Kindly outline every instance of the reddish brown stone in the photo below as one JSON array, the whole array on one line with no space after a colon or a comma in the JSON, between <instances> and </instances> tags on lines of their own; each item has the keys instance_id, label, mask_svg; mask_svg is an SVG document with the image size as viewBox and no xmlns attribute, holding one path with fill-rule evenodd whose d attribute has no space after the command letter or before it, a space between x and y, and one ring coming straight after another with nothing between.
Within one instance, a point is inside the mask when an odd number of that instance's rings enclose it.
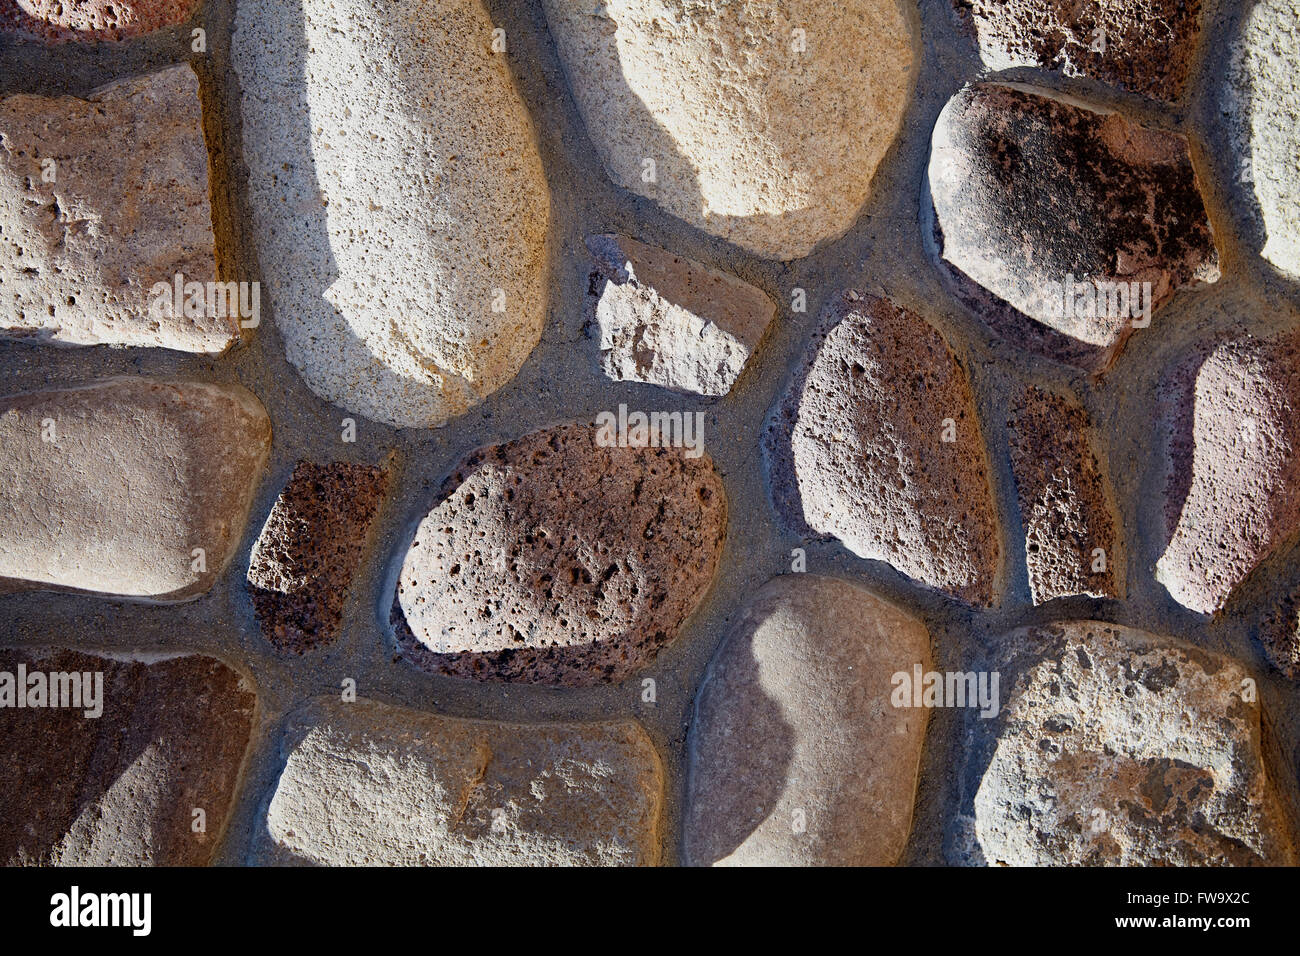
<instances>
[{"instance_id":1,"label":"reddish brown stone","mask_svg":"<svg viewBox=\"0 0 1300 956\"><path fill-rule=\"evenodd\" d=\"M18 34L55 43L70 41L121 41L187 22L199 4L201 0L0 0L0 32Z\"/></svg>"}]
</instances>

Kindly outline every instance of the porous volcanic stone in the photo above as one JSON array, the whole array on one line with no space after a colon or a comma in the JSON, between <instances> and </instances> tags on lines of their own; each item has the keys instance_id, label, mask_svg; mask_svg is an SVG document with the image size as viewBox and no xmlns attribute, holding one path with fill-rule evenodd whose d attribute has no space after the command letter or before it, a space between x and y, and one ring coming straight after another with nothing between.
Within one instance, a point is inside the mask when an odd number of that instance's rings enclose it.
<instances>
[{"instance_id":1,"label":"porous volcanic stone","mask_svg":"<svg viewBox=\"0 0 1300 956\"><path fill-rule=\"evenodd\" d=\"M1119 563L1112 491L1090 443L1091 424L1085 410L1072 400L1033 386L1021 393L1008 420L1010 457L1025 534L1025 548L1031 594L1035 606L1062 596L1122 597L1114 570Z\"/></svg>"},{"instance_id":2,"label":"porous volcanic stone","mask_svg":"<svg viewBox=\"0 0 1300 956\"><path fill-rule=\"evenodd\" d=\"M610 379L646 382L680 391L710 396L727 395L776 312L775 304L761 291L743 281L699 263L620 235L589 236L585 243L597 265L595 318L599 328L602 369Z\"/></svg>"},{"instance_id":3,"label":"porous volcanic stone","mask_svg":"<svg viewBox=\"0 0 1300 956\"><path fill-rule=\"evenodd\" d=\"M924 708L892 707L892 674L930 667L929 637L920 621L847 581L795 573L770 580L751 599L712 660L698 696L689 739L689 777L684 825L686 862L695 865L892 865L898 861L909 834L927 713Z\"/></svg>"},{"instance_id":4,"label":"porous volcanic stone","mask_svg":"<svg viewBox=\"0 0 1300 956\"><path fill-rule=\"evenodd\" d=\"M27 393L0 398L0 575L0 591L39 588L70 589L158 601L178 601L194 597L210 589L240 542L255 486L270 452L271 424L259 401L242 386L118 377L67 389Z\"/></svg>"},{"instance_id":5,"label":"porous volcanic stone","mask_svg":"<svg viewBox=\"0 0 1300 956\"><path fill-rule=\"evenodd\" d=\"M357 463L335 462L324 466L301 460L273 507L252 550L247 582L264 636L279 649L302 653L335 640L353 579L367 545L370 529L387 489L387 473L380 468Z\"/></svg>"},{"instance_id":6,"label":"porous volcanic stone","mask_svg":"<svg viewBox=\"0 0 1300 956\"><path fill-rule=\"evenodd\" d=\"M211 283L216 277L208 166L197 77L187 64L148 75L116 81L83 98L15 94L0 99L0 336L60 344L153 346L200 353L222 353L239 335L239 316L167 314L150 292L157 283L172 284L178 273L188 282Z\"/></svg>"},{"instance_id":7,"label":"porous volcanic stone","mask_svg":"<svg viewBox=\"0 0 1300 956\"><path fill-rule=\"evenodd\" d=\"M805 256L820 242L841 236L853 223L866 200L875 170L898 132L915 83L918 14L911 0L854 0L849 4L818 0L704 0L687 4L657 0L544 0L547 19L589 137L614 183L653 201L690 224L766 258L788 260Z\"/></svg>"},{"instance_id":8,"label":"porous volcanic stone","mask_svg":"<svg viewBox=\"0 0 1300 956\"><path fill-rule=\"evenodd\" d=\"M1220 85L1220 105L1227 119L1236 163L1236 177L1254 201L1252 212L1259 219L1263 234L1262 256L1289 277L1300 280L1300 165L1295 158L1300 154L1300 33L1300 0L1260 0L1251 4L1241 34L1233 40L1226 78Z\"/></svg>"},{"instance_id":9,"label":"porous volcanic stone","mask_svg":"<svg viewBox=\"0 0 1300 956\"><path fill-rule=\"evenodd\" d=\"M1178 100L1186 86L1201 28L1201 0L1095 0L1085 4L1056 0L953 0L963 24L976 39L983 62L992 71L1028 66L1057 71L1067 76L1098 79L1153 98L1169 101Z\"/></svg>"},{"instance_id":10,"label":"porous volcanic stone","mask_svg":"<svg viewBox=\"0 0 1300 956\"><path fill-rule=\"evenodd\" d=\"M663 779L659 757L644 730L635 721L525 725L446 718L362 700L351 703L315 701L289 719L283 746L287 758L267 811L268 857L277 862L310 862L340 865L653 865L658 861Z\"/></svg>"},{"instance_id":11,"label":"porous volcanic stone","mask_svg":"<svg viewBox=\"0 0 1300 956\"><path fill-rule=\"evenodd\" d=\"M1289 863L1294 859L1260 752L1260 706L1244 684L1247 674L1227 658L1121 626L1092 622L1073 622L1016 632L1003 639L1010 646L1041 649L1014 686L997 741L974 800L976 839L987 863L1023 865L1236 865Z\"/></svg>"},{"instance_id":12,"label":"porous volcanic stone","mask_svg":"<svg viewBox=\"0 0 1300 956\"><path fill-rule=\"evenodd\" d=\"M787 525L801 534L833 536L860 557L886 561L908 576L976 605L991 605L1000 567L1000 540L996 509L989 486L986 453L967 375L938 331L923 318L884 299L849 291L832 298L825 307L808 355L767 425L764 442L774 503Z\"/></svg>"},{"instance_id":13,"label":"porous volcanic stone","mask_svg":"<svg viewBox=\"0 0 1300 956\"><path fill-rule=\"evenodd\" d=\"M188 21L201 0L0 0L0 31L43 40L54 43L73 40L87 42L124 40Z\"/></svg>"},{"instance_id":14,"label":"porous volcanic stone","mask_svg":"<svg viewBox=\"0 0 1300 956\"><path fill-rule=\"evenodd\" d=\"M929 200L923 200L923 213L931 217L929 250L958 297L997 334L1009 342L1097 374L1110 366L1132 332L1150 320L1146 309L1131 307L1135 298L1155 311L1181 288L1218 281L1218 255L1184 136L1136 125L1117 113L1101 112L1059 94L1015 85L973 84L956 93L942 111L934 129L928 176ZM1095 300L1099 283L1107 283L1100 306ZM1124 299L1114 283L1125 283Z\"/></svg>"},{"instance_id":15,"label":"porous volcanic stone","mask_svg":"<svg viewBox=\"0 0 1300 956\"><path fill-rule=\"evenodd\" d=\"M1300 594L1292 593L1282 597L1275 609L1262 621L1259 637L1266 654L1272 664L1292 681L1300 681Z\"/></svg>"},{"instance_id":16,"label":"porous volcanic stone","mask_svg":"<svg viewBox=\"0 0 1300 956\"><path fill-rule=\"evenodd\" d=\"M1247 337L1196 351L1172 369L1162 383L1160 395L1161 417L1168 436L1164 513L1167 545L1156 566L1156 577L1177 601L1196 612L1212 613L1222 608L1233 588L1300 529L1300 347L1300 336L1287 335L1268 340Z\"/></svg>"},{"instance_id":17,"label":"porous volcanic stone","mask_svg":"<svg viewBox=\"0 0 1300 956\"><path fill-rule=\"evenodd\" d=\"M594 426L566 425L473 453L443 484L438 501L418 527L402 566L391 613L400 648L412 661L427 669L462 678L575 685L620 681L652 661L702 599L718 566L726 525L726 493L707 453L693 458L681 447L606 447Z\"/></svg>"},{"instance_id":18,"label":"porous volcanic stone","mask_svg":"<svg viewBox=\"0 0 1300 956\"><path fill-rule=\"evenodd\" d=\"M102 715L87 718L85 708L0 709L0 768L6 785L0 789L0 860L4 865L175 866L207 865L225 827L252 729L257 700L255 691L238 673L215 659L199 656L106 657L51 649L0 652L0 671L17 680L20 665L29 677L40 672L49 687L49 674L102 674Z\"/></svg>"},{"instance_id":19,"label":"porous volcanic stone","mask_svg":"<svg viewBox=\"0 0 1300 956\"><path fill-rule=\"evenodd\" d=\"M494 26L479 0L412 0L395 16L390 4L376 0L303 0L293 3L243 3L238 8L231 57L241 81L244 158L249 170L249 197L260 262L288 358L316 394L346 409L387 424L408 427L440 426L512 379L539 340L547 308L545 244L550 214L549 192L528 113L513 83L506 56L491 53Z\"/></svg>"}]
</instances>

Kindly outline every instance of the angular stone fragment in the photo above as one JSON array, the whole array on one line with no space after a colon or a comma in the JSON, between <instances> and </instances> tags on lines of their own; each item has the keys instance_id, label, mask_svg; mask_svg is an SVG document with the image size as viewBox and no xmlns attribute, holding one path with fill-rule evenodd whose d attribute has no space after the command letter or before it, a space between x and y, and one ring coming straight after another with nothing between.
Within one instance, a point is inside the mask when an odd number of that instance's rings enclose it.
<instances>
[{"instance_id":1,"label":"angular stone fragment","mask_svg":"<svg viewBox=\"0 0 1300 956\"><path fill-rule=\"evenodd\" d=\"M279 649L301 653L332 642L336 637L349 591L367 545L370 529L387 489L387 474L382 468L340 461L323 466L301 460L273 507L252 550L247 578L250 593L265 637Z\"/></svg>"},{"instance_id":2,"label":"angular stone fragment","mask_svg":"<svg viewBox=\"0 0 1300 956\"><path fill-rule=\"evenodd\" d=\"M892 706L893 674L929 670L929 637L921 622L847 581L796 573L771 580L753 596L712 660L697 699L689 740L689 777L685 815L685 863L696 865L893 865L898 861L909 835L927 713L924 708Z\"/></svg>"},{"instance_id":3,"label":"angular stone fragment","mask_svg":"<svg viewBox=\"0 0 1300 956\"><path fill-rule=\"evenodd\" d=\"M547 307L545 246L551 202L530 119L511 77L508 58L491 52L494 26L479 0L412 0L399 15L375 0L303 0L293 3L243 3L237 9L231 57L241 81L244 159L249 169L249 196L261 267L289 359L316 395L376 421L404 427L435 427L462 413L513 378L540 338Z\"/></svg>"},{"instance_id":4,"label":"angular stone fragment","mask_svg":"<svg viewBox=\"0 0 1300 956\"><path fill-rule=\"evenodd\" d=\"M616 447L617 430L570 424L475 452L444 482L438 501L418 527L401 569L391 615L402 652L425 669L464 678L574 685L617 682L650 663L704 597L718 565L726 528L726 493L708 455L679 447Z\"/></svg>"},{"instance_id":5,"label":"angular stone fragment","mask_svg":"<svg viewBox=\"0 0 1300 956\"><path fill-rule=\"evenodd\" d=\"M54 43L70 41L120 41L187 22L199 4L200 0L0 0L0 33L9 33Z\"/></svg>"},{"instance_id":6,"label":"angular stone fragment","mask_svg":"<svg viewBox=\"0 0 1300 956\"><path fill-rule=\"evenodd\" d=\"M1058 0L953 0L962 24L976 38L983 61L991 72L1023 66L1055 70L1067 76L1098 79L1153 98L1172 102L1180 98L1186 86L1201 29L1201 0L1096 0L1083 4Z\"/></svg>"},{"instance_id":7,"label":"angular stone fragment","mask_svg":"<svg viewBox=\"0 0 1300 956\"><path fill-rule=\"evenodd\" d=\"M206 865L218 844L236 795L236 788L255 717L256 691L234 669L205 656L99 656L48 649L0 651L0 776L0 862L5 865L176 866ZM13 691L26 691L27 708L16 709ZM31 707L39 688L44 687L45 706ZM202 810L202 827L196 830L196 810ZM54 707L56 687L59 703L78 705ZM78 700L73 690L89 692ZM98 707L85 707L92 697Z\"/></svg>"},{"instance_id":8,"label":"angular stone fragment","mask_svg":"<svg viewBox=\"0 0 1300 956\"><path fill-rule=\"evenodd\" d=\"M1017 682L1004 711L1004 721L974 801L976 839L987 863L1022 865L1238 865L1290 863L1293 857L1260 750L1260 706L1242 687L1247 674L1226 657L1124 627L1096 622L1073 622L1018 631L1004 638L1008 647L1036 648L1037 657Z\"/></svg>"},{"instance_id":9,"label":"angular stone fragment","mask_svg":"<svg viewBox=\"0 0 1300 956\"><path fill-rule=\"evenodd\" d=\"M1035 606L1063 596L1122 597L1114 572L1119 561L1112 491L1089 440L1091 425L1085 410L1073 401L1032 386L1018 398L1008 422L1011 466L1016 482L1019 507L1026 537L1025 548L1031 594Z\"/></svg>"},{"instance_id":10,"label":"angular stone fragment","mask_svg":"<svg viewBox=\"0 0 1300 956\"><path fill-rule=\"evenodd\" d=\"M547 865L654 865L658 860L663 781L660 759L644 730L634 721L564 724L511 724L435 716L363 700L347 704L328 700L313 702L290 719L284 742L286 761L268 807L266 834L275 845L265 854L273 859L336 865Z\"/></svg>"},{"instance_id":11,"label":"angular stone fragment","mask_svg":"<svg viewBox=\"0 0 1300 956\"><path fill-rule=\"evenodd\" d=\"M271 424L260 402L242 386L118 377L66 389L18 394L0 400L0 591L36 588L69 589L156 601L184 601L210 589L240 542L255 485L270 453Z\"/></svg>"},{"instance_id":12,"label":"angular stone fragment","mask_svg":"<svg viewBox=\"0 0 1300 956\"><path fill-rule=\"evenodd\" d=\"M776 312L775 304L759 290L745 282L700 263L622 236L596 235L585 240L602 278L594 315L599 328L603 372L612 380L645 382L688 393L715 396L727 395Z\"/></svg>"},{"instance_id":13,"label":"angular stone fragment","mask_svg":"<svg viewBox=\"0 0 1300 956\"><path fill-rule=\"evenodd\" d=\"M921 317L885 299L849 291L828 301L808 355L768 424L764 442L774 503L786 523L800 534L833 536L860 557L885 561L910 577L975 605L991 605L1000 569L1000 541L996 509L989 486L986 453L967 375L937 330Z\"/></svg>"},{"instance_id":14,"label":"angular stone fragment","mask_svg":"<svg viewBox=\"0 0 1300 956\"><path fill-rule=\"evenodd\" d=\"M239 317L235 309L207 307L206 284L217 279L209 193L208 163L197 77L188 65L178 65L149 75L116 81L83 98L15 94L0 99L0 336L60 344L153 346L200 353L221 353L239 337ZM183 309L163 309L155 285L174 285L177 274L186 282L205 283L204 307L188 318Z\"/></svg>"},{"instance_id":15,"label":"angular stone fragment","mask_svg":"<svg viewBox=\"0 0 1300 956\"><path fill-rule=\"evenodd\" d=\"M1300 33L1295 26L1300 20L1300 0L1260 0L1249 5L1242 33L1233 40L1227 76L1220 89L1220 103L1227 120L1235 155L1236 179L1254 200L1252 212L1261 220L1263 243L1260 254L1288 277L1300 281L1300 164L1295 160L1300 151Z\"/></svg>"},{"instance_id":16,"label":"angular stone fragment","mask_svg":"<svg viewBox=\"0 0 1300 956\"><path fill-rule=\"evenodd\" d=\"M876 169L898 132L915 83L915 9L910 0L854 0L849 4L818 0L709 0L688 4L651 0L544 0L547 19L589 137L613 182L653 201L690 224L766 258L788 260L805 256L820 242L840 236L852 225L865 201Z\"/></svg>"},{"instance_id":17,"label":"angular stone fragment","mask_svg":"<svg viewBox=\"0 0 1300 956\"><path fill-rule=\"evenodd\" d=\"M1233 588L1300 529L1300 336L1286 335L1269 340L1247 337L1194 353L1167 374L1160 391L1161 418L1168 436L1164 513L1167 545L1156 566L1156 577L1177 601L1196 612L1213 613L1222 608Z\"/></svg>"},{"instance_id":18,"label":"angular stone fragment","mask_svg":"<svg viewBox=\"0 0 1300 956\"><path fill-rule=\"evenodd\" d=\"M1152 314L1181 288L1218 281L1218 255L1184 136L1135 125L1119 114L1095 110L1060 94L1016 85L973 84L955 94L939 116L933 135L924 214L932 217L930 251L957 296L1002 339L1099 375L1110 366L1134 329L1148 326Z\"/></svg>"}]
</instances>

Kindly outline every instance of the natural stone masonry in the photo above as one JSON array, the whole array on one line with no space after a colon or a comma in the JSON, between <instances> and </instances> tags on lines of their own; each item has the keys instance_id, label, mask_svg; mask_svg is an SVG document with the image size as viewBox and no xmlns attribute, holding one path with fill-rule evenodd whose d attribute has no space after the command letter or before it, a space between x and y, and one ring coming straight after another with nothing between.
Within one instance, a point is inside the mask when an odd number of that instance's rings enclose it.
<instances>
[{"instance_id":1,"label":"natural stone masonry","mask_svg":"<svg viewBox=\"0 0 1300 956\"><path fill-rule=\"evenodd\" d=\"M1181 604L1197 612L1212 613L1222 608L1233 588L1300 529L1300 337L1287 335L1268 340L1247 337L1195 352L1167 373L1160 392L1161 416L1168 440L1164 513L1167 545L1156 566L1156 577Z\"/></svg>"},{"instance_id":2,"label":"natural stone masonry","mask_svg":"<svg viewBox=\"0 0 1300 956\"><path fill-rule=\"evenodd\" d=\"M221 838L230 811L255 717L257 694L242 676L219 661L201 656L109 657L49 649L0 651L0 701L5 698L7 680L25 676L28 708L0 708L0 770L6 783L0 790L0 860L4 865L187 866L208 864ZM48 706L54 686L71 688L71 681L50 674L76 677L101 675L98 717L86 717L85 697L77 707L30 707L37 687L45 687Z\"/></svg>"},{"instance_id":3,"label":"natural stone masonry","mask_svg":"<svg viewBox=\"0 0 1300 956\"><path fill-rule=\"evenodd\" d=\"M119 41L147 34L162 28L186 23L199 5L200 0L0 0L0 33L10 33L51 42L80 41Z\"/></svg>"},{"instance_id":4,"label":"natural stone masonry","mask_svg":"<svg viewBox=\"0 0 1300 956\"><path fill-rule=\"evenodd\" d=\"M176 601L195 597L212 587L240 542L256 482L270 453L271 425L264 409L251 393L239 386L119 377L72 388L20 394L0 399L0 591L36 588L70 589L158 601Z\"/></svg>"},{"instance_id":5,"label":"natural stone masonry","mask_svg":"<svg viewBox=\"0 0 1300 956\"><path fill-rule=\"evenodd\" d=\"M1025 535L1025 547L1031 596L1035 606L1062 596L1122 597L1115 571L1121 565L1110 484L1097 459L1090 442L1091 424L1085 410L1071 399L1031 386L1021 394L1008 421L1010 458Z\"/></svg>"},{"instance_id":6,"label":"natural stone masonry","mask_svg":"<svg viewBox=\"0 0 1300 956\"><path fill-rule=\"evenodd\" d=\"M700 263L622 236L601 235L588 237L585 243L597 266L593 289L603 372L612 380L647 382L679 391L709 396L727 395L776 313L776 306L764 293L745 282Z\"/></svg>"},{"instance_id":7,"label":"natural stone masonry","mask_svg":"<svg viewBox=\"0 0 1300 956\"><path fill-rule=\"evenodd\" d=\"M756 0L710 0L689 4L650 0L543 0L547 19L587 132L613 182L651 200L688 223L765 258L788 260L805 256L820 242L838 237L852 225L867 198L874 172L897 134L915 83L914 4L895 0L792 0L779 4Z\"/></svg>"},{"instance_id":8,"label":"natural stone masonry","mask_svg":"<svg viewBox=\"0 0 1300 956\"><path fill-rule=\"evenodd\" d=\"M1300 682L1300 595L1293 593L1284 597L1279 604L1262 622L1259 635L1260 641L1271 664L1292 681Z\"/></svg>"},{"instance_id":9,"label":"natural stone masonry","mask_svg":"<svg viewBox=\"0 0 1300 956\"><path fill-rule=\"evenodd\" d=\"M1005 709L1005 722L975 798L975 837L987 863L1022 865L1238 865L1291 863L1293 856L1260 752L1260 709L1246 683L1247 673L1225 657L1128 628L1095 622L1073 622L1006 635L1007 647L1039 647L1042 655L1017 682Z\"/></svg>"},{"instance_id":10,"label":"natural stone masonry","mask_svg":"<svg viewBox=\"0 0 1300 956\"><path fill-rule=\"evenodd\" d=\"M286 761L267 810L266 833L274 846L263 851L272 863L296 861L340 865L653 865L658 862L663 780L660 760L644 730L633 721L522 725L441 717L362 700L351 703L317 700L289 720L285 736Z\"/></svg>"},{"instance_id":11,"label":"natural stone masonry","mask_svg":"<svg viewBox=\"0 0 1300 956\"><path fill-rule=\"evenodd\" d=\"M353 412L399 427L432 427L444 424L513 378L540 338L547 305L545 246L551 203L530 120L502 55L492 55L493 25L479 0L415 0L398 16L380 0L304 0L300 3L239 3L231 56L242 87L242 136L258 257L288 357L316 394Z\"/></svg>"},{"instance_id":12,"label":"natural stone masonry","mask_svg":"<svg viewBox=\"0 0 1300 956\"><path fill-rule=\"evenodd\" d=\"M221 353L239 337L239 315L204 308L196 317L162 309L152 291L157 283L173 285L179 273L185 282L211 283L216 277L208 166L197 77L187 64L108 84L83 99L70 96L48 97L18 94L0 98L0 335L57 344L153 346L200 353Z\"/></svg>"},{"instance_id":13,"label":"natural stone masonry","mask_svg":"<svg viewBox=\"0 0 1300 956\"><path fill-rule=\"evenodd\" d=\"M923 214L931 219L930 252L957 296L999 336L1016 345L1098 374L1109 368L1131 334L1180 289L1218 280L1218 255L1184 136L1133 124L1122 115L1088 107L1061 94L1014 85L973 84L956 93L942 111L934 129L928 175L930 200L923 200Z\"/></svg>"},{"instance_id":14,"label":"natural stone masonry","mask_svg":"<svg viewBox=\"0 0 1300 956\"><path fill-rule=\"evenodd\" d=\"M300 653L331 643L337 636L344 606L368 543L370 529L387 489L387 471L360 463L336 462L325 466L301 460L273 507L252 550L247 583L264 636L279 649Z\"/></svg>"},{"instance_id":15,"label":"natural stone masonry","mask_svg":"<svg viewBox=\"0 0 1300 956\"><path fill-rule=\"evenodd\" d=\"M846 291L827 302L806 359L767 425L764 444L775 506L789 527L805 535L831 535L860 557L885 561L915 580L977 605L993 604L1001 554L997 512L989 485L986 452L967 375L937 330L923 318L884 299Z\"/></svg>"},{"instance_id":16,"label":"natural stone masonry","mask_svg":"<svg viewBox=\"0 0 1300 956\"><path fill-rule=\"evenodd\" d=\"M689 777L684 825L686 863L696 865L893 865L899 860L909 834L927 713L924 708L892 706L892 674L930 668L929 637L921 622L850 582L807 574L793 574L772 579L753 596L711 662L698 696L689 739Z\"/></svg>"},{"instance_id":17,"label":"natural stone masonry","mask_svg":"<svg viewBox=\"0 0 1300 956\"><path fill-rule=\"evenodd\" d=\"M977 42L982 60L991 72L1023 66L1054 70L1070 77L1091 77L1152 98L1177 101L1185 90L1201 29L1201 3L1197 0L1098 0L1085 4L1054 0L953 0L961 22Z\"/></svg>"},{"instance_id":18,"label":"natural stone masonry","mask_svg":"<svg viewBox=\"0 0 1300 956\"><path fill-rule=\"evenodd\" d=\"M1236 176L1253 197L1264 238L1261 255L1289 277L1300 280L1300 166L1295 159L1300 152L1300 78L1295 65L1300 62L1300 0L1261 0L1251 4L1242 32L1234 39L1228 72L1220 88L1220 105L1226 115L1237 162Z\"/></svg>"},{"instance_id":19,"label":"natural stone masonry","mask_svg":"<svg viewBox=\"0 0 1300 956\"><path fill-rule=\"evenodd\" d=\"M444 483L438 500L419 526L402 565L391 615L401 650L415 662L430 670L464 678L574 685L617 682L649 664L704 597L719 563L726 526L726 493L708 455L676 447L610 447L605 441L616 436L588 425L566 425L473 453Z\"/></svg>"}]
</instances>

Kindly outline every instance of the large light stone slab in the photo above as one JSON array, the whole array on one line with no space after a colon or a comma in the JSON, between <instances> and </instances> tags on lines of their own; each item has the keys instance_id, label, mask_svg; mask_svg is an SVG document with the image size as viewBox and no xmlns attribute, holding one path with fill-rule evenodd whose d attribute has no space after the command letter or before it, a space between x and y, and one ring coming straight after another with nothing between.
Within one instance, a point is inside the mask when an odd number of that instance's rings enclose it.
<instances>
[{"instance_id":1,"label":"large light stone slab","mask_svg":"<svg viewBox=\"0 0 1300 956\"><path fill-rule=\"evenodd\" d=\"M491 53L494 26L479 0L416 0L397 10L378 0L304 0L293 3L246 3L238 5L231 57L242 87L242 139L259 260L288 358L319 397L377 421L404 427L441 426L511 380L539 340L547 308L545 247L550 215L549 192L530 119L512 80L506 57Z\"/></svg>"},{"instance_id":2,"label":"large light stone slab","mask_svg":"<svg viewBox=\"0 0 1300 956\"><path fill-rule=\"evenodd\" d=\"M788 260L806 256L818 243L841 236L852 224L869 195L873 175L900 128L915 83L918 14L913 3L896 0L788 0L779 4L758 0L708 0L685 4L671 0L544 0L547 19L588 134L613 182L651 200L690 224L765 258Z\"/></svg>"}]
</instances>

